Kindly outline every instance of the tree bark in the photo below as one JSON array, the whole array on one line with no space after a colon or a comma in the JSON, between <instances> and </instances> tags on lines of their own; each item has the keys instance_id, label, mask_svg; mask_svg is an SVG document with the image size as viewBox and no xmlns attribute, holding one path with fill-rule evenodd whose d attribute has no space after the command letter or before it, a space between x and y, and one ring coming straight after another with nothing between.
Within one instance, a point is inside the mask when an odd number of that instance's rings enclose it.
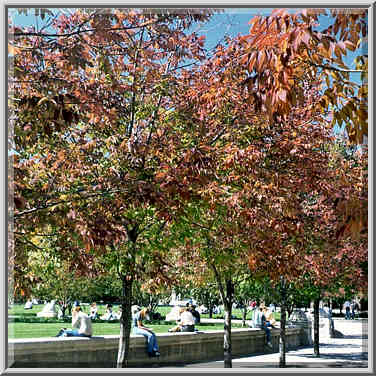
<instances>
[{"instance_id":1,"label":"tree bark","mask_svg":"<svg viewBox=\"0 0 376 376\"><path fill-rule=\"evenodd\" d=\"M314 301L314 354L317 358L318 357L320 356L319 349L319 308L320 298L316 298Z\"/></svg>"},{"instance_id":2,"label":"tree bark","mask_svg":"<svg viewBox=\"0 0 376 376\"><path fill-rule=\"evenodd\" d=\"M286 283L284 279L285 278L281 278L281 312L280 331L279 352L280 352L279 365L280 369L286 367Z\"/></svg>"},{"instance_id":3,"label":"tree bark","mask_svg":"<svg viewBox=\"0 0 376 376\"><path fill-rule=\"evenodd\" d=\"M222 283L222 279L215 265L214 262L211 266L215 276L216 281L218 285L219 290L222 302L224 306L225 313L224 326L224 368L232 368L232 351L231 328L232 307L234 292L234 285L232 279L227 277L224 278L224 283Z\"/></svg>"},{"instance_id":4,"label":"tree bark","mask_svg":"<svg viewBox=\"0 0 376 376\"><path fill-rule=\"evenodd\" d=\"M131 325L131 314L132 294L132 290L133 278L130 276L121 276L122 284L122 290L121 303L122 313L120 319L120 335L118 353L117 364L117 368L128 368L128 360L129 348Z\"/></svg>"},{"instance_id":5,"label":"tree bark","mask_svg":"<svg viewBox=\"0 0 376 376\"><path fill-rule=\"evenodd\" d=\"M234 292L233 284L231 280L226 280L226 299L224 299L225 316L224 325L224 368L232 368L232 349L231 328L232 306L233 290Z\"/></svg>"},{"instance_id":6,"label":"tree bark","mask_svg":"<svg viewBox=\"0 0 376 376\"><path fill-rule=\"evenodd\" d=\"M246 325L247 308L247 307L245 304L242 310L242 327L245 327Z\"/></svg>"}]
</instances>

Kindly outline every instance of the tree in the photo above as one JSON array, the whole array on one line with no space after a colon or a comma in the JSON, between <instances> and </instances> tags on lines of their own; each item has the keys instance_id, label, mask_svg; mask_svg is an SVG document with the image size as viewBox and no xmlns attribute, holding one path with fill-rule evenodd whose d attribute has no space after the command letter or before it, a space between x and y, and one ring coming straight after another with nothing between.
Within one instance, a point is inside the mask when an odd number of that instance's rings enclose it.
<instances>
[{"instance_id":1,"label":"tree","mask_svg":"<svg viewBox=\"0 0 376 376\"><path fill-rule=\"evenodd\" d=\"M205 60L203 39L187 31L194 21L207 21L212 10L189 10L184 14L165 9L156 14L150 10L116 10L110 14L105 11L78 9L51 21L54 32L10 27L12 41L9 50L15 66L10 108L14 121L14 143L10 145L14 161L14 210L16 253L15 258L21 270L15 272L21 285L25 260L31 246L28 241L39 232L47 236L51 225L60 234L54 245L64 260L71 260L71 269L90 276L108 270L117 275L122 283L122 312L118 367L126 366L130 328L130 310L135 280L151 291L168 284L177 276L176 266L167 260L170 242L183 241L184 246L176 247L176 259L193 260L203 282L216 280L226 312L224 341L225 367L231 367L231 315L235 280L249 269L255 279L267 277L274 283L280 283L284 294L286 285L300 276L309 256L311 240L318 240L317 232L333 217L333 207L342 208L342 227L338 226L338 239L343 237L347 230L356 230L359 204L364 194L358 196L349 216L347 212L348 195L335 203L332 186L328 147L332 140L326 112L328 92L322 93L323 83L307 65L309 50L305 45L313 46L313 62L321 47L306 32L316 17L304 11L294 16L276 12L266 21L253 20L251 37L228 39L225 46L219 45L211 58ZM330 36L321 36L325 57L330 45ZM329 198L328 205L318 211L315 207ZM98 266L97 257L104 257L106 266ZM324 219L311 227L312 219L320 216ZM282 345L285 316L283 312L281 323ZM303 59L294 70L293 59ZM355 25L363 22L361 17L354 17ZM186 240L186 233L195 237L193 242ZM280 366L285 364L283 345ZM356 116L365 117L361 107ZM334 84L332 92L342 91Z\"/></svg>"},{"instance_id":2,"label":"tree","mask_svg":"<svg viewBox=\"0 0 376 376\"><path fill-rule=\"evenodd\" d=\"M202 195L209 204L209 209L205 209L212 219L219 221L215 229L221 228L221 235L216 233L216 239L229 234L245 249L243 256L248 258L249 266L254 278L267 276L275 283L279 283L282 275L282 286L302 274L303 258L306 251L305 220L304 212L307 198L312 194L326 196L329 191L324 179L330 175L328 146L332 142L327 125L327 121L316 107L321 98L319 81L301 77L297 84L304 93L285 119L271 119L259 114L256 104L250 104L241 86L233 85L247 78L247 69L236 64L234 59L242 48L241 42L230 40L227 48L219 46L214 57L192 74L184 76L188 85L179 86L180 90L185 87L188 91L179 93L178 98L191 97L190 103L182 102L177 108L184 119L195 124L199 131L187 140L195 148L205 151L205 159L218 161L215 173L207 174L208 182L205 188L201 189ZM237 265L236 257L219 261L221 266L232 270L229 264ZM223 243L216 240L212 246L219 253ZM283 308L281 321L282 343L283 339L285 317ZM241 257L241 253L229 246L228 250ZM212 227L204 222L202 226L210 232ZM226 214L221 220L221 206ZM214 256L210 253L206 260L213 260Z\"/></svg>"},{"instance_id":3,"label":"tree","mask_svg":"<svg viewBox=\"0 0 376 376\"><path fill-rule=\"evenodd\" d=\"M330 179L330 193L324 201L322 197L318 200L312 199L307 215L312 215L312 209L316 212L306 236L313 236L310 241L311 246L309 254L304 257L307 263L306 273L312 285L311 290L314 302L314 354L319 357L319 302L325 290L328 294L335 293L340 287L353 285L357 291L365 291L367 287L367 275L363 270L364 263L367 263L367 232L361 224L366 218L362 218L363 210L358 208L367 202L367 148L357 150L353 148L343 148L343 144L339 143L333 145L331 152L332 157L329 166L333 173ZM338 203L343 198L347 201L346 206L351 209L344 214L342 209ZM317 212L323 212L318 218L323 218L325 212L327 218L323 220L317 220ZM357 226L351 232L346 226ZM358 216L355 221L348 218L354 215ZM312 231L314 226L318 226L318 231ZM356 210L352 209L350 205L355 205ZM346 215L346 220L340 217Z\"/></svg>"},{"instance_id":4,"label":"tree","mask_svg":"<svg viewBox=\"0 0 376 376\"><path fill-rule=\"evenodd\" d=\"M224 368L232 368L231 318L236 286L240 280L244 279L247 269L247 260L241 257L244 250L238 240L237 233L234 229L236 225L233 220L235 212L225 207L209 208L203 201L196 205L191 205L178 225L182 222L186 233L190 230L192 237L194 233L194 241L188 242L183 238L184 245L178 258L178 266L185 265L184 274L191 274L192 282L199 286L204 282L209 284L215 281L225 311L224 324ZM187 268L187 264L192 265Z\"/></svg>"},{"instance_id":5,"label":"tree","mask_svg":"<svg viewBox=\"0 0 376 376\"><path fill-rule=\"evenodd\" d=\"M20 232L27 237L47 230L47 224L56 228L60 235L56 242L63 259L71 259L71 267L77 274L96 275L96 257L104 255L108 256L107 261L122 283L121 302L122 306L121 331L117 367L126 367L129 342L133 280L147 278L146 270L155 284L163 284L168 278L163 272L163 256L149 246L149 239L158 237L171 218L165 208L170 206L155 178L175 149L169 127L164 118L170 107L170 86L174 84L182 63L187 60L199 61L203 56L203 39L186 32L194 22L208 19L211 10L188 10L184 12L165 9L158 12L146 9L118 9L109 11L102 9L76 9L52 19L49 31L45 28L30 30L12 25L8 31L13 42L9 50L14 62L14 73L11 85L11 110L14 115L14 142L10 147L13 153L14 167L14 211L15 233ZM28 252L20 243L16 237L16 252ZM172 140L171 149L165 148Z\"/></svg>"}]
</instances>

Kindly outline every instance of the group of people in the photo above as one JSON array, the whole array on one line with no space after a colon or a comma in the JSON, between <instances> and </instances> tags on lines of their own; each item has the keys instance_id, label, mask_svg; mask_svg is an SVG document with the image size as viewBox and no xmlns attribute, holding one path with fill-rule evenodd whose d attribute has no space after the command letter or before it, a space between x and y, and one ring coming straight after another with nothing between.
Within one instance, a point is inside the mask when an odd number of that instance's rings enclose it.
<instances>
[{"instance_id":1,"label":"group of people","mask_svg":"<svg viewBox=\"0 0 376 376\"><path fill-rule=\"evenodd\" d=\"M195 306L191 303L187 303L186 307L181 307L179 310L179 316L177 320L177 325L167 331L171 332L194 332L195 330L195 324L199 324L200 322L200 313L197 311Z\"/></svg>"},{"instance_id":2,"label":"group of people","mask_svg":"<svg viewBox=\"0 0 376 376\"><path fill-rule=\"evenodd\" d=\"M359 309L359 304L354 301L351 302L347 300L344 304L343 307L345 310L345 318L346 320L355 319L356 311L360 310Z\"/></svg>"},{"instance_id":3,"label":"group of people","mask_svg":"<svg viewBox=\"0 0 376 376\"><path fill-rule=\"evenodd\" d=\"M24 306L24 309L32 309L33 305L38 305L39 303L37 299L33 298L27 300Z\"/></svg>"},{"instance_id":4,"label":"group of people","mask_svg":"<svg viewBox=\"0 0 376 376\"><path fill-rule=\"evenodd\" d=\"M262 302L258 307L257 303L252 305L253 315L251 326L254 328L260 328L264 330L266 335L267 346L272 348L271 337L271 328L274 328L276 321L273 316L273 311L268 309Z\"/></svg>"},{"instance_id":5,"label":"group of people","mask_svg":"<svg viewBox=\"0 0 376 376\"><path fill-rule=\"evenodd\" d=\"M77 301L72 310L72 329L62 328L55 337L92 337L92 318L96 318L98 314L95 302L91 306L91 310L89 315L83 312ZM155 333L149 328L144 325L144 320L150 320L150 309L140 307L136 305L131 307L132 319L132 328L133 334L142 335L146 338L148 355L151 357L159 357L160 355L157 339ZM253 308L253 314L252 327L262 329L266 332L267 345L272 348L271 339L271 328L273 328L276 322L273 316L273 312L267 309L262 302L259 306L255 305ZM181 307L179 317L177 321L177 325L169 330L169 332L195 332L195 324L200 323L200 315L193 304L189 303L186 307ZM112 306L108 304L106 313L108 317L112 312Z\"/></svg>"},{"instance_id":6,"label":"group of people","mask_svg":"<svg viewBox=\"0 0 376 376\"><path fill-rule=\"evenodd\" d=\"M97 310L97 306L95 302L91 304L89 317L93 320L97 319L109 321L113 320L117 320L120 319L122 311L120 306L118 312L113 312L111 304L107 304L105 313L103 315L99 316Z\"/></svg>"}]
</instances>

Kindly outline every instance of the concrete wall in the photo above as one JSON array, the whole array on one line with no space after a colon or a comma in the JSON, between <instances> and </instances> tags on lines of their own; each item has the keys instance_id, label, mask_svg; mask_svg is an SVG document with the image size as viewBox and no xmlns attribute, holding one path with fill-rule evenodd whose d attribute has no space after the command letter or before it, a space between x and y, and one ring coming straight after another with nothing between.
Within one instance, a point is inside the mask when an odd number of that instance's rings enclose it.
<instances>
[{"instance_id":1,"label":"concrete wall","mask_svg":"<svg viewBox=\"0 0 376 376\"><path fill-rule=\"evenodd\" d=\"M52 367L56 368L79 367L111 368L116 366L119 336L109 336L86 338L74 338L70 337L29 339L19 339L9 340L9 367L44 368ZM146 343L144 337L131 335L130 342L129 367L149 367L156 363L160 365L177 365L181 363L192 363L201 361L218 360L223 359L223 331L210 331L208 332L186 333L170 333L158 334L157 338L161 354L160 358L149 358L146 352ZM265 345L265 336L264 331L257 329L232 329L232 352L234 357L266 352L279 352L279 329L272 329L272 336L273 350L268 349ZM287 350L306 344L305 331L301 328L287 328Z\"/></svg>"}]
</instances>

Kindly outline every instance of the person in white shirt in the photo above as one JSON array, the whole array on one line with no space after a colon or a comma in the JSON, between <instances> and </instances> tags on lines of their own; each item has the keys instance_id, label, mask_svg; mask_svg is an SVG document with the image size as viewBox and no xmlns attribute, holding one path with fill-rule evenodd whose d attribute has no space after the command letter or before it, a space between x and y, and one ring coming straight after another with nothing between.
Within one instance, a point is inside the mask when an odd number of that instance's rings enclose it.
<instances>
[{"instance_id":1,"label":"person in white shirt","mask_svg":"<svg viewBox=\"0 0 376 376\"><path fill-rule=\"evenodd\" d=\"M94 302L93 302L90 307L90 313L89 315L90 319L94 320L98 318L97 307L96 303Z\"/></svg>"},{"instance_id":2,"label":"person in white shirt","mask_svg":"<svg viewBox=\"0 0 376 376\"><path fill-rule=\"evenodd\" d=\"M344 306L343 306L345 310L346 314L345 312L345 317L346 321L348 319L350 319L350 309L351 303L349 301L345 301Z\"/></svg>"},{"instance_id":3,"label":"person in white shirt","mask_svg":"<svg viewBox=\"0 0 376 376\"><path fill-rule=\"evenodd\" d=\"M91 320L86 313L82 312L80 306L75 306L72 311L72 329L68 329L64 328L60 330L56 337L92 337L92 325Z\"/></svg>"},{"instance_id":4,"label":"person in white shirt","mask_svg":"<svg viewBox=\"0 0 376 376\"><path fill-rule=\"evenodd\" d=\"M253 311L252 323L252 327L255 328L261 328L262 324L262 313L259 307L256 305Z\"/></svg>"},{"instance_id":5,"label":"person in white shirt","mask_svg":"<svg viewBox=\"0 0 376 376\"><path fill-rule=\"evenodd\" d=\"M194 332L195 330L194 325L195 327L195 318L190 311L186 308L181 308L180 311L180 317L179 324L175 327L168 330L170 332Z\"/></svg>"}]
</instances>

